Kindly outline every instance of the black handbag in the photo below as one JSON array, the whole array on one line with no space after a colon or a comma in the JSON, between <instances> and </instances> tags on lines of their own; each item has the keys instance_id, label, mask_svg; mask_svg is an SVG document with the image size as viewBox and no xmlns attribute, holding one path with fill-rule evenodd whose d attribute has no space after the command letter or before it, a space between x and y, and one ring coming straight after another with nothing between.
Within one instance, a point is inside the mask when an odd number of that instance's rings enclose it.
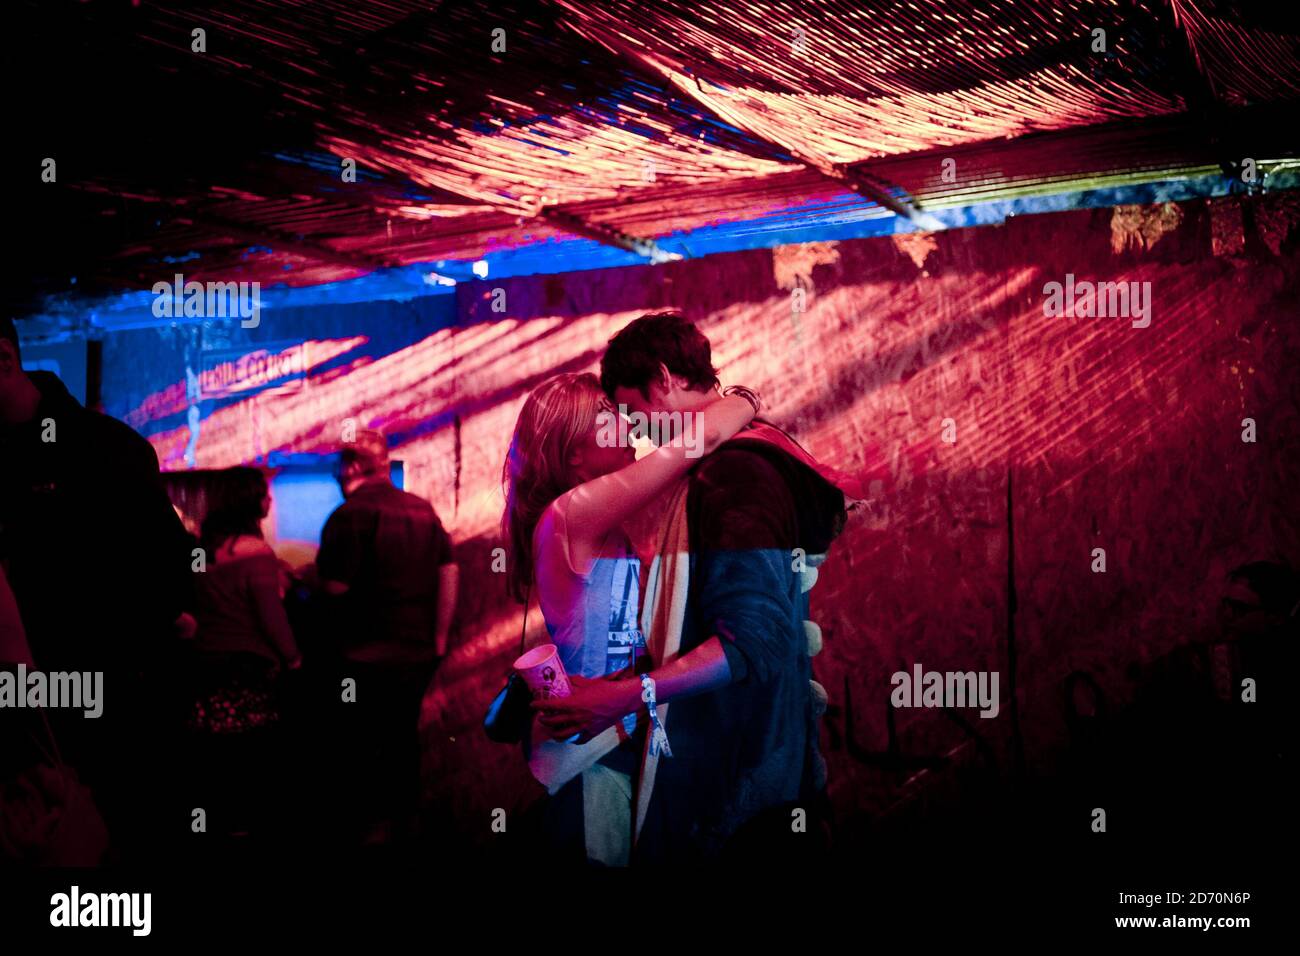
<instances>
[{"instance_id":1,"label":"black handbag","mask_svg":"<svg viewBox=\"0 0 1300 956\"><path fill-rule=\"evenodd\" d=\"M491 702L485 715L483 724L486 735L494 742L512 744L522 743L528 738L533 717L531 706L532 694L521 677L512 671L505 684ZM519 654L523 654L526 635L528 596L526 592L524 618L521 634Z\"/></svg>"}]
</instances>

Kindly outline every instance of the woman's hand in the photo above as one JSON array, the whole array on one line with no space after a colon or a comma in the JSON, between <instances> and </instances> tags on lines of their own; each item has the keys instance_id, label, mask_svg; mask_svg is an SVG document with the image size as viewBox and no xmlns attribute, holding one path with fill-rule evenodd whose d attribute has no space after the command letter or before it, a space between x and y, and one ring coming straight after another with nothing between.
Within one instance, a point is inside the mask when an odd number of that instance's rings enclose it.
<instances>
[{"instance_id":1,"label":"woman's hand","mask_svg":"<svg viewBox=\"0 0 1300 956\"><path fill-rule=\"evenodd\" d=\"M566 697L532 701L531 705L541 723L554 740L567 740L577 734L579 743L587 742L628 714L636 711L641 705L641 691L639 682L631 679L591 679L570 675L569 680L574 692Z\"/></svg>"}]
</instances>

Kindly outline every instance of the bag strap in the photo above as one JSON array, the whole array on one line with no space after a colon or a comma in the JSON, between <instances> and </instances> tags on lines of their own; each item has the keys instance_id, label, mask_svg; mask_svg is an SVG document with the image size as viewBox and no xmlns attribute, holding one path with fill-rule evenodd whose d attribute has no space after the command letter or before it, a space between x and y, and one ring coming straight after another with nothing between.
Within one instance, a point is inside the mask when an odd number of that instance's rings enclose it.
<instances>
[{"instance_id":1,"label":"bag strap","mask_svg":"<svg viewBox=\"0 0 1300 956\"><path fill-rule=\"evenodd\" d=\"M525 650L526 635L528 611L531 589L531 583L526 588L523 621L521 631L519 654L518 656L522 656Z\"/></svg>"}]
</instances>

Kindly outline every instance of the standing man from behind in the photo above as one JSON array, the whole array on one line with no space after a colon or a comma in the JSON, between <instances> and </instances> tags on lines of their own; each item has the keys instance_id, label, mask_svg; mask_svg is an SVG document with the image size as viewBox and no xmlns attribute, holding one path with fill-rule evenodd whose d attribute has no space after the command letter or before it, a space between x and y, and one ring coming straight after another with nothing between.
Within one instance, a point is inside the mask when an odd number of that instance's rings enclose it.
<instances>
[{"instance_id":1,"label":"standing man from behind","mask_svg":"<svg viewBox=\"0 0 1300 956\"><path fill-rule=\"evenodd\" d=\"M356 680L355 703L343 703L342 725L348 764L342 768L366 843L386 843L413 828L419 797L420 746L418 726L422 697L447 647L458 587L458 568L452 557L450 540L430 503L392 485L386 438L379 432L366 430L342 446L339 480L345 500L325 522L316 567L323 587L338 609L343 677Z\"/></svg>"}]
</instances>

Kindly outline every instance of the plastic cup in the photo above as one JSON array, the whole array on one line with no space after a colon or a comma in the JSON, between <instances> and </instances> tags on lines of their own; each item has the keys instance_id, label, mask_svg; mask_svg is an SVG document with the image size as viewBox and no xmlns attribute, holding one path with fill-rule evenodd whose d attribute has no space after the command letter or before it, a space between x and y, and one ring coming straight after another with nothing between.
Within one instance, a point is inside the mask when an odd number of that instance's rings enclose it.
<instances>
[{"instance_id":1,"label":"plastic cup","mask_svg":"<svg viewBox=\"0 0 1300 956\"><path fill-rule=\"evenodd\" d=\"M559 657L557 645L552 644L542 644L526 652L513 663L514 671L519 674L535 697L541 699L568 697L572 691L566 671Z\"/></svg>"}]
</instances>

